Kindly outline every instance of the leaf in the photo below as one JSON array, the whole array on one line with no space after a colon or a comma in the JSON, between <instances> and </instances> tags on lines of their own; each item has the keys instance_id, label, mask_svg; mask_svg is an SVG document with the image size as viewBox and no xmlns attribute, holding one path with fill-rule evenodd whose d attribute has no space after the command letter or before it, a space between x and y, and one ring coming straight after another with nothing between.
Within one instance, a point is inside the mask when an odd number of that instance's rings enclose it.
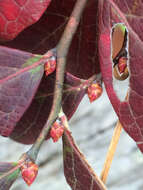
<instances>
[{"instance_id":1,"label":"leaf","mask_svg":"<svg viewBox=\"0 0 143 190\"><path fill-rule=\"evenodd\" d=\"M53 93L55 76L53 73L50 77L43 76L43 78L41 82L38 90L33 100L31 105L18 123L16 127L13 131L10 137L16 141L23 143L28 144L29 144L33 143L36 139L47 120L49 114L51 109L53 97ZM85 93L84 89L80 91L74 90L76 91L67 91L68 89L79 85L81 81L79 79L68 73L65 76L65 83L64 88L65 92L63 95L62 106L64 112L67 116L69 120L73 114L78 106Z\"/></svg>"},{"instance_id":2,"label":"leaf","mask_svg":"<svg viewBox=\"0 0 143 190\"><path fill-rule=\"evenodd\" d=\"M75 1L71 0L67 1L61 0L62 1L56 0L52 1L50 5L38 22L32 25L19 34L15 39L9 42L2 42L3 45L14 48L23 50L37 54L43 54L47 52L47 50L51 49L55 47L59 41L62 33L63 33L65 26L73 8ZM67 66L66 71L70 73L72 77L73 76L78 77L78 81L80 82L79 78L86 79L90 77L94 74L100 72L98 57L98 50L97 46L98 38L98 28L95 26L98 24L97 9L98 5L98 1L91 0L89 1L86 9L84 12L81 23L75 35L68 55ZM39 88L36 97L27 111L23 116L17 126L12 133L11 137L17 141L24 143L33 143L35 139L43 127L48 117L51 106L53 93L54 74L45 78L44 75ZM73 91L75 92L64 94L63 105L64 103L64 111L69 119L72 116L79 104L85 92ZM72 82L69 76L67 80L71 82L66 82L66 85L70 85L72 88ZM44 98L36 98L44 95L49 95ZM52 94L50 97L49 94Z\"/></svg>"},{"instance_id":3,"label":"leaf","mask_svg":"<svg viewBox=\"0 0 143 190\"><path fill-rule=\"evenodd\" d=\"M74 5L76 1L72 0L64 1L66 0L53 0L45 13L37 23L31 26L22 32L11 42L3 43L3 45L19 49L38 54L42 54L46 53L50 49L56 47L58 43L65 28L65 26L70 15ZM98 40L98 26L97 28L98 20L98 10L97 12L98 5L98 1L90 0L88 3L83 15L82 19L72 43L69 51L67 63L67 71L73 75L80 78L86 79L90 77L94 74L100 72L98 56L98 46L97 48Z\"/></svg>"},{"instance_id":4,"label":"leaf","mask_svg":"<svg viewBox=\"0 0 143 190\"><path fill-rule=\"evenodd\" d=\"M5 136L9 136L16 124L22 116L23 114L29 106L37 89L42 77L44 70L43 61L42 56L34 55L30 53L24 52L17 50L6 48L1 46L0 49L0 134Z\"/></svg>"},{"instance_id":5,"label":"leaf","mask_svg":"<svg viewBox=\"0 0 143 190\"><path fill-rule=\"evenodd\" d=\"M17 168L17 164L19 163L11 162L0 162L0 190L9 190L9 189L17 178L20 172L20 170L21 169Z\"/></svg>"},{"instance_id":6,"label":"leaf","mask_svg":"<svg viewBox=\"0 0 143 190\"><path fill-rule=\"evenodd\" d=\"M141 151L143 152L143 124L142 126L143 120L143 91L142 74L143 66L142 62L143 48L143 33L141 27L139 27L139 24L143 15L143 13L141 10L142 4L139 0L135 6L128 0L125 5L123 1L116 1L110 0L108 1L100 1L99 5L100 23L100 32L99 49L101 68L102 73L107 92L111 102L125 130L136 142ZM128 100L121 102L117 96L113 86L112 77L112 71L111 48L111 39L110 37L111 33L112 23L123 23L126 25L129 35L129 64L130 74ZM130 13L131 17L126 16ZM117 39L117 43L119 43Z\"/></svg>"},{"instance_id":7,"label":"leaf","mask_svg":"<svg viewBox=\"0 0 143 190\"><path fill-rule=\"evenodd\" d=\"M1 0L0 3L0 39L3 40L10 40L14 38L23 30L32 24L38 21L41 16L49 4L51 0L27 0Z\"/></svg>"},{"instance_id":8,"label":"leaf","mask_svg":"<svg viewBox=\"0 0 143 190\"><path fill-rule=\"evenodd\" d=\"M67 182L71 187L74 190L104 190L106 189L104 185L97 175L94 172L85 159L83 155L75 143L73 137L72 139L71 132L67 129L65 127L65 130L63 138L63 151L64 167L64 171Z\"/></svg>"}]
</instances>

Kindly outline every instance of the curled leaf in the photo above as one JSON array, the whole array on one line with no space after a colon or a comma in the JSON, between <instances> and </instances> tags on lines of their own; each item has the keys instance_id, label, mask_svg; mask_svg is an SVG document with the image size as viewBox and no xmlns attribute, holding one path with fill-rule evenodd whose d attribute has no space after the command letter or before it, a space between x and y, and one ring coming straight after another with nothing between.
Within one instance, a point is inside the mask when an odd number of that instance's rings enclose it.
<instances>
[{"instance_id":1,"label":"curled leaf","mask_svg":"<svg viewBox=\"0 0 143 190\"><path fill-rule=\"evenodd\" d=\"M33 143L36 139L46 122L51 108L53 97L53 92L55 77L54 73L50 75L48 76L50 77L43 76L42 81L40 84L39 88L33 100L31 105L21 119L17 124L12 133L11 136L12 139L22 143L29 144ZM70 89L77 86L81 84L81 80L78 78L66 72L65 76L64 89L63 93L62 106L64 112L67 116L69 120L73 114L78 106L81 100L85 94L85 89L79 90L81 91L77 90L70 91Z\"/></svg>"},{"instance_id":2,"label":"curled leaf","mask_svg":"<svg viewBox=\"0 0 143 190\"><path fill-rule=\"evenodd\" d=\"M129 76L128 65L127 67L128 56L128 52L127 48L128 44L128 33L125 25L121 23L119 23L114 26L112 30L112 59L114 64L113 68L113 72L114 76L117 80L124 80Z\"/></svg>"},{"instance_id":3,"label":"curled leaf","mask_svg":"<svg viewBox=\"0 0 143 190\"><path fill-rule=\"evenodd\" d=\"M100 31L99 38L99 51L101 67L102 75L106 90L110 100L117 114L122 125L125 130L134 140L141 151L143 152L143 105L143 89L143 85L142 81L143 77L142 73L143 69L142 59L143 51L143 33L140 27L139 28L140 24L143 13L141 10L142 2L138 1L135 12L131 8L131 2L127 0L125 5L123 1L114 1L111 0L107 1L99 1L99 13L100 17L99 24ZM129 81L129 85L128 98L124 101L120 101L116 92L114 88L112 74L113 62L111 58L112 52L112 45L111 34L113 23L124 23L128 30L128 36L129 38L128 43L129 63L130 76ZM128 17L129 11L133 16L132 18ZM118 44L120 42L117 40Z\"/></svg>"}]
</instances>

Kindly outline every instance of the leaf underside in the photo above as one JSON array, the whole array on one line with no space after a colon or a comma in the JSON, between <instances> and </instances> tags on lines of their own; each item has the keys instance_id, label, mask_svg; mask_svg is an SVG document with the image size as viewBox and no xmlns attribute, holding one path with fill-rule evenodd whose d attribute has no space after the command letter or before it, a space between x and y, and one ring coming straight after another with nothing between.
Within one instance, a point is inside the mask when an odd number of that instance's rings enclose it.
<instances>
[{"instance_id":1,"label":"leaf underside","mask_svg":"<svg viewBox=\"0 0 143 190\"><path fill-rule=\"evenodd\" d=\"M143 15L142 8L143 8L143 4L140 0L136 4L136 6L128 0L126 2L122 1L114 1L112 0L106 1L100 1L99 7L100 21L100 26L99 24L100 30L99 51L100 57L101 69L106 89L110 100L125 130L136 142L141 151L143 152L143 124L142 126L143 120L143 85L142 80L143 76L142 74L143 68L142 60L143 50L143 34L142 30L139 26ZM121 102L117 96L113 86L112 66L111 53L111 39L110 37L111 33L111 29L114 23L124 23L128 29L129 35L129 66L130 72L129 89L129 93L128 100ZM131 15L128 18L128 14Z\"/></svg>"},{"instance_id":2,"label":"leaf underside","mask_svg":"<svg viewBox=\"0 0 143 190\"><path fill-rule=\"evenodd\" d=\"M64 168L64 173L67 181L70 186L73 190L104 190L106 189L103 183L102 182L94 172L87 162L77 146L74 141L69 130L65 129L64 135L63 138L63 150Z\"/></svg>"},{"instance_id":3,"label":"leaf underside","mask_svg":"<svg viewBox=\"0 0 143 190\"><path fill-rule=\"evenodd\" d=\"M86 79L90 77L95 73L99 73L100 69L98 59L97 39L97 35L98 30L96 26L97 22L97 18L94 18L95 13L97 14L96 10L98 3L98 1L91 0L88 4L83 16L81 23L71 45L71 47L68 55L67 66L66 71L73 75L65 77L65 89L69 86L71 87L79 84L80 80L72 76L75 76L81 78ZM75 1L71 0L67 2L55 0L55 1L51 3L47 10L40 20L35 24L28 28L22 32L13 40L11 42L3 43L3 45L11 47L20 49L34 53L44 53L48 50L55 47L59 41L60 37L63 32L69 16L74 5ZM35 97L31 105L17 124L16 128L12 131L11 137L17 141L22 143L29 144L34 142L37 136L43 127L48 117L52 102L55 77L55 73L47 77L43 76L43 77ZM62 103L63 105L63 109L69 120L73 114L78 106L81 100L85 93L85 91L78 92L77 90L73 92L65 92ZM88 22L88 16L90 16L90 20ZM73 82L70 78L73 77Z\"/></svg>"},{"instance_id":4,"label":"leaf underside","mask_svg":"<svg viewBox=\"0 0 143 190\"><path fill-rule=\"evenodd\" d=\"M142 0L137 2L128 0L126 1L105 0L98 1L90 0L88 3L81 20L80 25L71 45L71 47L68 55L66 72L67 71L80 78L87 78L96 73L100 73L99 63L100 61L100 65L104 83L110 100L125 130L136 142L141 151L143 151L143 106L143 91L142 74L143 66L142 62L143 48L143 34L141 25L140 25L143 14L142 10L143 6ZM54 48L57 44L62 34L72 9L76 1L70 0L68 2L55 0L55 1L51 3L45 13L38 22L25 30L11 42L1 43L6 46L13 47L35 53L44 53L49 49ZM130 72L129 97L127 101L121 102L114 91L113 84L111 52L111 38L112 27L117 23L124 23L127 28L129 35L129 66ZM37 104L32 104L33 106L30 111L27 112L22 119L27 127L19 127L18 134L25 134L32 129L28 119L31 114L40 117L35 121L44 125L45 121L43 116L34 111L39 103ZM43 77L39 90L36 94L41 94L40 89L45 89L44 93L48 94L53 92L53 85L50 84L54 77L54 74L46 79ZM74 111L69 112L68 107L73 104L73 101L78 105L81 98L78 98L79 93L74 100L70 101L65 106L65 110L68 110L69 115L72 115ZM43 100L46 104L43 112L48 116L50 107L49 100L51 103L52 97L48 100ZM24 143L32 143L34 140L37 134L34 134L32 140L25 140L26 136L20 141ZM47 89L47 80L50 87Z\"/></svg>"},{"instance_id":5,"label":"leaf underside","mask_svg":"<svg viewBox=\"0 0 143 190\"><path fill-rule=\"evenodd\" d=\"M14 140L22 143L29 144L33 143L35 141L44 125L46 122L51 109L53 97L54 84L55 78L55 74L53 74L49 77L44 76L37 92L34 99L33 100L31 105L25 113L22 118L18 123L14 130L13 131L10 137ZM62 105L64 113L66 113L67 116L69 120L73 114L78 106L85 93L85 90L77 91L71 91L67 92L66 90L69 88L76 86L80 84L80 80L72 75L68 73L65 76L65 82L64 89L65 93L63 94Z\"/></svg>"},{"instance_id":6,"label":"leaf underside","mask_svg":"<svg viewBox=\"0 0 143 190\"><path fill-rule=\"evenodd\" d=\"M24 52L17 50L12 49L3 47L1 45L0 50L0 134L5 136L9 136L16 124L22 116L30 104L37 89L42 77L44 70L43 65L40 65L33 68L29 68L36 63L41 59L41 56L34 56L33 54Z\"/></svg>"}]
</instances>

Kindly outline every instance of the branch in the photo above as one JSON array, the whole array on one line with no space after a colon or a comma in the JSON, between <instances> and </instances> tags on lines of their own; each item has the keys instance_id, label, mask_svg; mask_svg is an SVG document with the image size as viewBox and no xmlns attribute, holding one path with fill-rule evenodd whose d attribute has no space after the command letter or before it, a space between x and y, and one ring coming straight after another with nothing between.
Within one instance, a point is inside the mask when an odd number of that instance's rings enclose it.
<instances>
[{"instance_id":1,"label":"branch","mask_svg":"<svg viewBox=\"0 0 143 190\"><path fill-rule=\"evenodd\" d=\"M104 184L106 181L108 176L109 170L111 166L112 162L116 149L117 145L119 141L120 135L123 127L119 120L118 121L115 127L113 134L108 150L105 162L104 161L104 166L102 171L101 174L101 179L103 182ZM128 100L129 92L129 90L126 95L125 101L126 100Z\"/></svg>"},{"instance_id":2,"label":"branch","mask_svg":"<svg viewBox=\"0 0 143 190\"><path fill-rule=\"evenodd\" d=\"M101 177L100 177L104 184L106 181L108 176L109 170L111 166L112 162L116 149L117 145L119 141L120 136L122 128L122 126L119 120L118 121L115 127L111 142L110 141L110 146L109 146L105 162L104 161L104 166L102 171L101 173Z\"/></svg>"},{"instance_id":3,"label":"branch","mask_svg":"<svg viewBox=\"0 0 143 190\"><path fill-rule=\"evenodd\" d=\"M57 46L57 59L56 78L54 92L54 96L53 103L49 117L45 125L36 141L31 148L27 153L31 159L36 160L38 153L42 144L46 138L51 126L58 116L59 113L61 108L62 96L63 86L64 80L64 76L66 64L66 60L68 52L71 42L79 24L82 13L85 7L88 0L77 0L76 4L70 17L64 32L62 36L60 41Z\"/></svg>"}]
</instances>

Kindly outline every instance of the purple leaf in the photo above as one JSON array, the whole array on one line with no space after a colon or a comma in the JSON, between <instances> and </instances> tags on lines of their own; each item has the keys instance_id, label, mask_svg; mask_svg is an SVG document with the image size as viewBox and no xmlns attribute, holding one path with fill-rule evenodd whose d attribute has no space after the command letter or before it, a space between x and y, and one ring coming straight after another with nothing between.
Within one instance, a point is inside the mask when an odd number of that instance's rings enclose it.
<instances>
[{"instance_id":1,"label":"purple leaf","mask_svg":"<svg viewBox=\"0 0 143 190\"><path fill-rule=\"evenodd\" d=\"M16 124L22 116L30 104L37 89L42 77L44 70L44 68L41 59L42 61L42 56L34 55L33 54L7 48L1 46L0 49L0 134L5 136L9 136Z\"/></svg>"},{"instance_id":2,"label":"purple leaf","mask_svg":"<svg viewBox=\"0 0 143 190\"><path fill-rule=\"evenodd\" d=\"M3 45L23 50L34 53L42 54L55 47L59 41L64 30L68 18L75 3L76 2L71 0L68 2L55 0L54 2L53 0L45 13L37 23L33 25L26 29L22 32L13 40L11 42L3 43ZM66 71L77 77L81 78L86 79L90 77L94 74L100 72L98 57L98 50L97 46L98 38L98 28L96 27L98 22L97 11L98 6L98 1L91 0L88 4L84 12L81 23L71 45L67 60L67 66ZM33 143L35 139L43 127L48 117L51 106L53 93L54 75L51 75L47 77L49 78L43 77L38 91L34 100L29 108L23 116L13 132L11 137L17 141L25 143ZM73 114L81 100L83 96L84 92L73 91L75 92L68 92L64 93L64 97L63 101L65 114L70 118ZM38 98L41 96L45 96L45 98ZM67 80L67 84L71 84ZM81 81L78 79L79 82L76 82L77 84Z\"/></svg>"},{"instance_id":3,"label":"purple leaf","mask_svg":"<svg viewBox=\"0 0 143 190\"><path fill-rule=\"evenodd\" d=\"M46 77L44 76L41 82L38 90L33 100L31 105L18 123L16 127L13 131L11 135L11 138L16 141L27 144L29 144L33 143L36 139L47 120L51 109L53 97L53 91L54 87L55 75L53 74L49 76L51 77ZM63 97L62 104L63 110L69 120L73 114L78 106L85 93L85 90L77 91L78 90L71 91L67 91L71 88L79 85L81 80L68 73L65 76L64 92Z\"/></svg>"},{"instance_id":4,"label":"purple leaf","mask_svg":"<svg viewBox=\"0 0 143 190\"><path fill-rule=\"evenodd\" d=\"M142 3L138 2L134 11L132 8L132 4L130 0L126 1L126 5L123 1L118 2L111 0L107 1L100 1L99 5L100 23L100 33L99 48L101 68L102 73L107 92L111 102L125 130L136 142L141 151L143 152L143 124L142 126L143 120L143 91L142 74L143 66L142 62L143 48L143 33L141 27L138 27L140 22L143 15L143 12L141 11ZM129 60L130 80L129 89L128 100L121 102L117 96L113 86L112 70L111 49L111 29L114 23L123 23L126 25L129 35ZM129 11L133 15L132 18L127 16Z\"/></svg>"},{"instance_id":5,"label":"purple leaf","mask_svg":"<svg viewBox=\"0 0 143 190\"><path fill-rule=\"evenodd\" d=\"M84 156L80 151L76 144L75 143L70 131L66 129L65 130L63 138L63 151L64 167L64 171L66 179L68 183L73 190L104 190L106 189L104 185L98 176L97 176L89 165Z\"/></svg>"}]
</instances>

